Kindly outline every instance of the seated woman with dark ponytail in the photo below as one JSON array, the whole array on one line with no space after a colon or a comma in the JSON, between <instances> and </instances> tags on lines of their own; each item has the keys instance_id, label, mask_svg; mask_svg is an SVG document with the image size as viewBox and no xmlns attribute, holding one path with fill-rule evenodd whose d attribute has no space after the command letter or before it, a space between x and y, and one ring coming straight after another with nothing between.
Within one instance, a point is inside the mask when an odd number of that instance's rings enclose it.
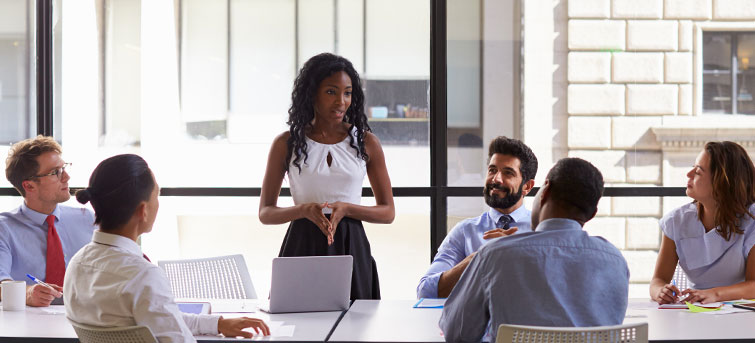
<instances>
[{"instance_id":1,"label":"seated woman with dark ponytail","mask_svg":"<svg viewBox=\"0 0 755 343\"><path fill-rule=\"evenodd\" d=\"M261 319L241 318L226 319L220 316L188 314L179 311L167 279L161 269L150 262L142 252L137 240L140 235L151 231L159 207L158 200L159 188L147 163L138 155L127 154L111 157L101 162L91 175L88 188L76 192L76 199L83 204L91 202L95 212L95 222L100 228L93 233L92 242L82 248L69 262L64 290L67 317L76 322L100 327L115 327L141 325L149 327L155 337L161 342L196 342L194 335L203 334L252 337L253 333L241 330L249 327L259 334L269 335L269 329Z\"/></svg>"}]
</instances>

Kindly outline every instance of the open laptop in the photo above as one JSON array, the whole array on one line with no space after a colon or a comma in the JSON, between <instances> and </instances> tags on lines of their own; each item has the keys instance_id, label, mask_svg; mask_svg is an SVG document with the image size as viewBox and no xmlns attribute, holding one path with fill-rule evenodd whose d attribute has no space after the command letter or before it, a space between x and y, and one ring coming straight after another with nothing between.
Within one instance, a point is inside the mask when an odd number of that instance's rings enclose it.
<instances>
[{"instance_id":1,"label":"open laptop","mask_svg":"<svg viewBox=\"0 0 755 343\"><path fill-rule=\"evenodd\" d=\"M273 259L270 297L269 302L261 302L259 308L263 311L270 313L340 311L348 309L350 300L353 257L349 255L339 256L280 257Z\"/></svg>"}]
</instances>

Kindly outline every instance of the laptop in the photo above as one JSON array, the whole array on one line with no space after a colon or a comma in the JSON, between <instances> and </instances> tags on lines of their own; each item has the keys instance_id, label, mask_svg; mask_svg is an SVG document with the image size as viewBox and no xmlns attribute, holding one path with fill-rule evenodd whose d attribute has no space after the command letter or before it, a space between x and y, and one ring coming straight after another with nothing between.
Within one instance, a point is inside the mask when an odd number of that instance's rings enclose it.
<instances>
[{"instance_id":1,"label":"laptop","mask_svg":"<svg viewBox=\"0 0 755 343\"><path fill-rule=\"evenodd\" d=\"M259 308L263 311L270 313L309 312L332 311L342 311L348 309L350 302L350 297L353 257L349 255L337 256L280 257L273 259L271 285L269 302L261 302Z\"/></svg>"}]
</instances>

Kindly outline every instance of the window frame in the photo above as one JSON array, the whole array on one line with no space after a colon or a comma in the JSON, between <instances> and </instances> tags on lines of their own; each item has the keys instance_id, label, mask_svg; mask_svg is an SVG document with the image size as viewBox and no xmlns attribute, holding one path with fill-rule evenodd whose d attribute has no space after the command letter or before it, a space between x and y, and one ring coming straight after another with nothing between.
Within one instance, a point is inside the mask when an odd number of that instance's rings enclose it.
<instances>
[{"instance_id":1,"label":"window frame","mask_svg":"<svg viewBox=\"0 0 755 343\"><path fill-rule=\"evenodd\" d=\"M739 61L737 54L739 40L742 35L751 34L749 35L755 34L755 31L704 31L702 35L712 35L729 36L731 45L730 47L729 58L731 65L729 72L730 74L729 82L730 88L729 100L731 109L731 113L727 113L725 114L740 115L755 115L752 113L739 113L738 108L739 96L738 92L739 88L738 78L737 74L740 72ZM706 72L709 71L705 69L704 58L703 60L702 73L703 83ZM708 114L718 114L714 112L706 112L703 107L703 113ZM701 49L705 49L705 46L701 46Z\"/></svg>"},{"instance_id":2,"label":"window frame","mask_svg":"<svg viewBox=\"0 0 755 343\"><path fill-rule=\"evenodd\" d=\"M448 125L447 121L446 80L447 45L446 28L446 1L431 1L430 14L430 40L430 111L434 120L430 120L430 187L393 187L394 197L430 197L431 237L429 256L431 261L447 232L447 197L480 197L483 187L448 187L447 182ZM53 26L53 0L36 0L36 43L38 58L36 69L37 91L37 134L51 136L53 135ZM262 188L189 187L161 188L160 196L230 196L259 197ZM605 187L604 196L609 197L685 196L685 187ZM14 188L0 188L0 196L21 196ZM372 196L372 190L367 187L362 189L362 195L366 197ZM290 196L290 188L282 188L280 196ZM528 196L533 196L538 192L536 187ZM703 37L698 33L699 44ZM751 24L755 31L755 22Z\"/></svg>"}]
</instances>

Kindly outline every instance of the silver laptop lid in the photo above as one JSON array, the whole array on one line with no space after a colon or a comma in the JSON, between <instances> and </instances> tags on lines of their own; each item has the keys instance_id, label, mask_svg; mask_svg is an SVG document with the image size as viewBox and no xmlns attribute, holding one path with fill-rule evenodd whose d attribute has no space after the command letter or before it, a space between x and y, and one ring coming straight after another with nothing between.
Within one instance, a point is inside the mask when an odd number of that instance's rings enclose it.
<instances>
[{"instance_id":1,"label":"silver laptop lid","mask_svg":"<svg viewBox=\"0 0 755 343\"><path fill-rule=\"evenodd\" d=\"M349 255L337 256L282 257L273 258L269 313L301 312L328 311L340 311L348 309L350 297L353 257Z\"/></svg>"}]
</instances>

